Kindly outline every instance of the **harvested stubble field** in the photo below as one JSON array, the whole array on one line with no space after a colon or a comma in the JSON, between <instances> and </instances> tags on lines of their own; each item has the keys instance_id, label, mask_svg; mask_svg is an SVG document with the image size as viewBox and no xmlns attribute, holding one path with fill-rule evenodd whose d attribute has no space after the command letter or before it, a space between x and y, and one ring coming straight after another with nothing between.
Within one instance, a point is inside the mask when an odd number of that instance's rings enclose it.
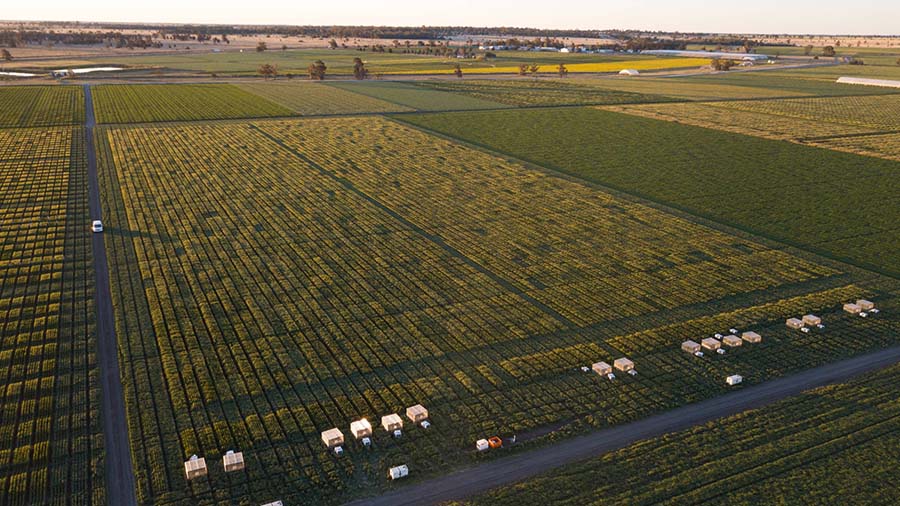
<instances>
[{"instance_id":1,"label":"harvested stubble field","mask_svg":"<svg viewBox=\"0 0 900 506\"><path fill-rule=\"evenodd\" d=\"M897 334L891 319L841 319L836 304L859 295L885 301L895 298L880 277L734 235L474 150L379 117L107 129L98 135L117 325L124 342L126 396L140 500L161 504L286 501L324 503L385 489L385 468L404 461L422 477L478 458L470 448L473 439L496 433L507 435L576 418L599 427L724 392L718 367L692 360L676 349L679 340L735 322L767 330L772 341L728 358L759 368L751 382L894 341ZM419 402L432 409L432 429L409 428L398 441L377 430L374 449L367 452L348 440L346 457L335 459L322 445L318 432L336 426L346 433L349 422L363 415L371 420ZM784 352L794 338L782 330L784 313L819 311L840 331L810 339L807 357ZM181 462L194 452L214 463L231 448L246 452L248 470L227 477L213 465L210 478L185 483ZM612 384L576 367L627 353L636 354L642 375ZM650 344L647 352L630 348L628 336Z\"/></svg>"},{"instance_id":2,"label":"harvested stubble field","mask_svg":"<svg viewBox=\"0 0 900 506\"><path fill-rule=\"evenodd\" d=\"M81 124L84 120L84 97L81 87L71 86L0 86L0 127L27 127Z\"/></svg>"},{"instance_id":3,"label":"harvested stubble field","mask_svg":"<svg viewBox=\"0 0 900 506\"><path fill-rule=\"evenodd\" d=\"M722 102L715 104L721 107L788 118L848 125L866 128L878 131L891 131L900 130L900 94L888 94L887 95L816 98L805 98L770 100L736 101Z\"/></svg>"},{"instance_id":4,"label":"harvested stubble field","mask_svg":"<svg viewBox=\"0 0 900 506\"><path fill-rule=\"evenodd\" d=\"M296 114L290 109L232 85L224 84L163 84L161 85L101 85L92 87L94 108L98 123L130 123L189 120L204 120L282 116L291 116Z\"/></svg>"},{"instance_id":5,"label":"harvested stubble field","mask_svg":"<svg viewBox=\"0 0 900 506\"><path fill-rule=\"evenodd\" d=\"M516 485L502 488L453 506L591 505L722 504L738 505L829 504L857 501L861 504L895 504L900 502L900 491L894 486L895 468L886 464L900 460L900 406L895 387L900 377L900 365L846 383L820 388L775 404L681 432L638 443L629 447L580 464L570 466Z\"/></svg>"},{"instance_id":6,"label":"harvested stubble field","mask_svg":"<svg viewBox=\"0 0 900 506\"><path fill-rule=\"evenodd\" d=\"M848 152L900 161L900 133L892 133L888 134L849 136L807 141L807 143L813 145L825 148Z\"/></svg>"},{"instance_id":7,"label":"harvested stubble field","mask_svg":"<svg viewBox=\"0 0 900 506\"><path fill-rule=\"evenodd\" d=\"M326 84L312 83L271 82L263 83L241 84L241 88L288 108L302 115L320 115L412 111L412 108L407 107L343 89Z\"/></svg>"},{"instance_id":8,"label":"harvested stubble field","mask_svg":"<svg viewBox=\"0 0 900 506\"><path fill-rule=\"evenodd\" d=\"M791 244L811 249L894 275L900 274L900 236L895 213L885 211L885 203L897 202L899 187L884 183L895 178L899 165L895 162L794 144L586 108L570 108L417 115L403 120L436 131L592 181L673 206Z\"/></svg>"},{"instance_id":9,"label":"harvested stubble field","mask_svg":"<svg viewBox=\"0 0 900 506\"><path fill-rule=\"evenodd\" d=\"M673 100L660 95L649 95L627 91L607 90L572 81L559 79L545 79L523 78L519 80L476 80L454 81L441 80L416 82L416 86L423 88L457 93L513 106L536 106L582 104L612 104L658 102L665 102Z\"/></svg>"},{"instance_id":10,"label":"harvested stubble field","mask_svg":"<svg viewBox=\"0 0 900 506\"><path fill-rule=\"evenodd\" d=\"M733 85L714 82L706 82L686 77L684 78L622 77L597 79L572 77L567 80L575 84L598 88L651 95L658 95L685 100L743 99L764 98L775 98L807 95L807 93L757 87Z\"/></svg>"},{"instance_id":11,"label":"harvested stubble field","mask_svg":"<svg viewBox=\"0 0 900 506\"><path fill-rule=\"evenodd\" d=\"M95 366L95 329L85 162L81 128L0 129L0 314L0 496L0 505L30 505L105 504L102 465L103 451L99 411L99 380Z\"/></svg>"},{"instance_id":12,"label":"harvested stubble field","mask_svg":"<svg viewBox=\"0 0 900 506\"><path fill-rule=\"evenodd\" d=\"M345 90L366 95L416 110L423 111L473 110L482 109L494 109L507 107L503 104L480 97L475 97L414 86L410 83L396 82L376 82L356 83L352 82L336 83L332 85Z\"/></svg>"}]
</instances>

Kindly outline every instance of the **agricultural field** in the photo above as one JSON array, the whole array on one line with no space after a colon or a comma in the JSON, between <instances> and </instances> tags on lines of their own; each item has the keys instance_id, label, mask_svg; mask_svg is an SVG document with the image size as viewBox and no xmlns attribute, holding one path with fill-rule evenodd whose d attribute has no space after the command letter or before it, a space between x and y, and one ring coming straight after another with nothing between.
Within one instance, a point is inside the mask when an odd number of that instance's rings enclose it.
<instances>
[{"instance_id":1,"label":"agricultural field","mask_svg":"<svg viewBox=\"0 0 900 506\"><path fill-rule=\"evenodd\" d=\"M402 118L407 122L591 181L659 202L745 230L896 276L900 271L897 224L892 214L883 212L885 203L898 201L898 186L883 184L894 177L900 165L895 162L834 151L586 108L550 109L433 114Z\"/></svg>"},{"instance_id":2,"label":"agricultural field","mask_svg":"<svg viewBox=\"0 0 900 506\"><path fill-rule=\"evenodd\" d=\"M99 410L99 379L96 367L93 286L83 133L80 128L62 127L38 129L0 129L0 316L0 498L0 505L105 505L102 434Z\"/></svg>"},{"instance_id":3,"label":"agricultural field","mask_svg":"<svg viewBox=\"0 0 900 506\"><path fill-rule=\"evenodd\" d=\"M758 87L743 86L700 81L689 77L681 78L656 78L643 76L639 78L625 77L605 78L601 79L570 77L568 81L580 85L596 88L669 97L682 100L703 101L722 99L778 98L808 95L805 93Z\"/></svg>"},{"instance_id":4,"label":"agricultural field","mask_svg":"<svg viewBox=\"0 0 900 506\"><path fill-rule=\"evenodd\" d=\"M399 82L376 82L359 83L353 82L336 83L332 85L344 90L369 96L416 110L423 111L470 110L505 108L504 104L479 97L475 97L415 86L409 83Z\"/></svg>"},{"instance_id":5,"label":"agricultural field","mask_svg":"<svg viewBox=\"0 0 900 506\"><path fill-rule=\"evenodd\" d=\"M743 109L741 105L734 107L731 102L706 102L700 103L648 104L603 107L606 110L650 118L772 139L779 139L799 142L806 138L826 137L875 133L879 132L872 127L786 116L753 111L753 106Z\"/></svg>"},{"instance_id":6,"label":"agricultural field","mask_svg":"<svg viewBox=\"0 0 900 506\"><path fill-rule=\"evenodd\" d=\"M736 101L720 102L715 106L789 118L856 126L877 131L891 131L900 130L900 95L894 94L887 95L814 98L805 98L770 100Z\"/></svg>"},{"instance_id":7,"label":"agricultural field","mask_svg":"<svg viewBox=\"0 0 900 506\"><path fill-rule=\"evenodd\" d=\"M893 160L900 161L900 133L887 133L889 134L866 135L861 135L812 140L807 141L807 143L815 146L869 156L873 156Z\"/></svg>"},{"instance_id":8,"label":"agricultural field","mask_svg":"<svg viewBox=\"0 0 900 506\"><path fill-rule=\"evenodd\" d=\"M92 86L92 93L95 112L98 123L128 123L245 118L295 115L294 111L286 107L275 103L233 85L207 84L164 84L160 85L108 85Z\"/></svg>"},{"instance_id":9,"label":"agricultural field","mask_svg":"<svg viewBox=\"0 0 900 506\"><path fill-rule=\"evenodd\" d=\"M371 97L367 95L346 90L326 84L310 83L270 82L272 83L263 83L241 84L240 87L245 90L288 108L301 115L333 115L344 114L397 112L412 111L412 108Z\"/></svg>"},{"instance_id":10,"label":"agricultural field","mask_svg":"<svg viewBox=\"0 0 900 506\"><path fill-rule=\"evenodd\" d=\"M512 106L544 106L578 104L610 104L660 102L666 102L672 99L657 95L648 95L626 91L605 90L574 83L563 79L545 79L523 78L519 80L473 80L457 81L437 80L416 82L415 85L421 88L457 93Z\"/></svg>"},{"instance_id":11,"label":"agricultural field","mask_svg":"<svg viewBox=\"0 0 900 506\"><path fill-rule=\"evenodd\" d=\"M803 69L788 69L760 72L735 72L727 74L698 75L683 78L703 84L712 84L742 86L775 90L785 93L797 93L805 95L833 96L858 95L883 95L891 92L885 88L835 83L836 79L841 76L875 77L889 79L900 79L894 72L900 72L900 68L853 66L841 65ZM877 69L875 70L859 70L861 69Z\"/></svg>"},{"instance_id":12,"label":"agricultural field","mask_svg":"<svg viewBox=\"0 0 900 506\"><path fill-rule=\"evenodd\" d=\"M483 457L470 450L471 442L490 433L520 434L573 419L598 428L725 392L720 371L741 366L751 383L896 342L898 323L894 317L853 318L841 312L839 303L865 296L888 308L898 307L896 283L875 274L811 256L484 153L378 116L219 124L103 128L97 135L114 302L139 499L157 505L270 502L331 504L356 495L386 490L385 468L402 461L425 477ZM370 421L420 402L430 409L433 428L408 427L399 441L377 429L371 451L348 440L346 456L336 460L319 440L320 431L337 426L347 435L349 422L365 415ZM698 361L678 350L678 342L731 325L760 329L767 341L720 359ZM213 465L208 478L185 482L182 461L195 452L216 463L228 448L244 451L248 469L228 476ZM613 384L577 367L627 354L634 356L642 375ZM787 331L784 316L814 310L826 319L829 330L810 336Z\"/></svg>"},{"instance_id":13,"label":"agricultural field","mask_svg":"<svg viewBox=\"0 0 900 506\"><path fill-rule=\"evenodd\" d=\"M744 506L795 504L895 504L900 502L900 492L894 485L896 469L886 463L900 460L900 405L896 393L896 385L900 377L899 365L845 383L816 389L768 406L681 432L645 441L592 460L562 468L527 482L501 488L453 506L588 505L724 504Z\"/></svg>"},{"instance_id":14,"label":"agricultural field","mask_svg":"<svg viewBox=\"0 0 900 506\"><path fill-rule=\"evenodd\" d=\"M81 124L84 120L84 97L81 87L71 86L0 86L0 127L27 127Z\"/></svg>"}]
</instances>

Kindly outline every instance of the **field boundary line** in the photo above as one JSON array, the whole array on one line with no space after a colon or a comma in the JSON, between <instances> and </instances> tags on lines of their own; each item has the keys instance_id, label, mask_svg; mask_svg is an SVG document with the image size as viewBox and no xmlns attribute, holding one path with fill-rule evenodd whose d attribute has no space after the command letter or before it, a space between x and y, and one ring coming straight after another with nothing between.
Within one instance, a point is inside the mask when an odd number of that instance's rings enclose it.
<instances>
[{"instance_id":1,"label":"field boundary line","mask_svg":"<svg viewBox=\"0 0 900 506\"><path fill-rule=\"evenodd\" d=\"M759 231L734 223L719 221L713 217L684 208L675 204L657 200L647 195L594 181L569 173L561 168L551 164L543 164L520 156L495 149L490 146L460 138L416 124L407 122L397 115L383 115L387 119L442 139L462 145L552 176L600 190L628 201L645 205L658 210L731 235L744 238L774 249L786 250L805 258L810 258L821 264L834 266L838 265L845 270L849 269L890 278L894 280L900 280L900 275L886 271L876 266L858 262L822 251L816 248L773 237ZM806 146L821 149L830 150L813 146ZM779 141L797 144L789 141Z\"/></svg>"},{"instance_id":2,"label":"field boundary line","mask_svg":"<svg viewBox=\"0 0 900 506\"><path fill-rule=\"evenodd\" d=\"M112 303L109 272L103 233L93 233L92 242L93 264L96 285L95 289L98 347L98 365L100 369L101 403L103 422L107 500L109 504L119 506L137 506L135 479L132 464L121 372L118 360L118 347ZM90 84L83 86L85 97L85 146L88 164L89 207L91 219L101 219L102 213L97 165L96 149L93 133L96 126Z\"/></svg>"},{"instance_id":3,"label":"field boundary line","mask_svg":"<svg viewBox=\"0 0 900 506\"><path fill-rule=\"evenodd\" d=\"M444 241L442 237L430 233L381 202L358 188L349 181L326 169L295 149L287 145L282 140L252 124L249 127L280 147L342 186L347 190L358 196L429 241L441 248L452 256L463 261L472 268L486 276L506 290L531 304L570 329L575 329L579 326L555 310L531 296L508 280L488 269Z\"/></svg>"}]
</instances>

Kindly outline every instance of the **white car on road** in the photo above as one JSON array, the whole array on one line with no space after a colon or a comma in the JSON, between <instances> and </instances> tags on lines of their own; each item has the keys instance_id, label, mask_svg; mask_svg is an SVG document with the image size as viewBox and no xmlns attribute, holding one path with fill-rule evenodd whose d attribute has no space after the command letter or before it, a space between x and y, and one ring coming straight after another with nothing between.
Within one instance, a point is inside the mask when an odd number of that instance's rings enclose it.
<instances>
[{"instance_id":1,"label":"white car on road","mask_svg":"<svg viewBox=\"0 0 900 506\"><path fill-rule=\"evenodd\" d=\"M92 223L91 228L92 232L97 233L103 232L103 225L101 221L99 220L93 220Z\"/></svg>"}]
</instances>

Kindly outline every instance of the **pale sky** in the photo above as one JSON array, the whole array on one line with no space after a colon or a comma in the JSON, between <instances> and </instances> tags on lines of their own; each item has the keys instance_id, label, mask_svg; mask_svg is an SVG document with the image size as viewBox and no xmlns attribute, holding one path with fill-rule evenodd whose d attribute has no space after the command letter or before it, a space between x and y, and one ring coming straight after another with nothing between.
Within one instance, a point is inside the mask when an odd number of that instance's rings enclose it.
<instances>
[{"instance_id":1,"label":"pale sky","mask_svg":"<svg viewBox=\"0 0 900 506\"><path fill-rule=\"evenodd\" d=\"M325 25L466 26L522 26L544 28L610 29L615 28L678 31L761 33L871 34L900 35L900 0L772 0L707 2L698 0L577 0L565 1L543 0L452 0L439 2L427 0L267 0L258 2L223 0L8 0L0 11L0 18L8 20L125 21L186 23Z\"/></svg>"}]
</instances>

